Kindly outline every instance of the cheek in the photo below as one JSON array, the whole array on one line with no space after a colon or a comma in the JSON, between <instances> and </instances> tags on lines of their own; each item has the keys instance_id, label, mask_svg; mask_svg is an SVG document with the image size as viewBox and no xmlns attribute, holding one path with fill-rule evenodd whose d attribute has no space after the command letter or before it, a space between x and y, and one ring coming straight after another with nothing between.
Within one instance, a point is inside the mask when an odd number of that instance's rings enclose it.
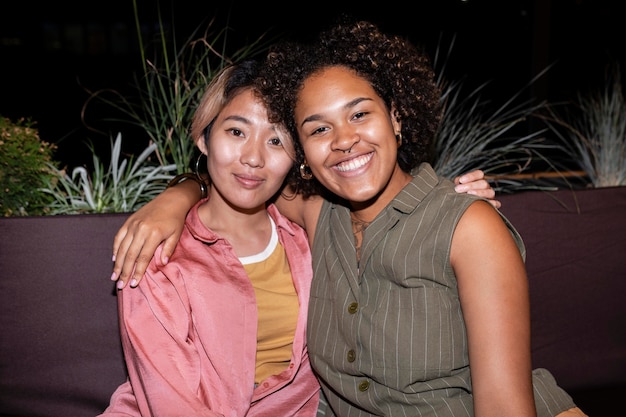
<instances>
[{"instance_id":1,"label":"cheek","mask_svg":"<svg viewBox=\"0 0 626 417\"><path fill-rule=\"evenodd\" d=\"M294 164L293 159L289 157L286 152L273 157L266 161L266 166L269 166L274 173L275 173L276 177L280 177L280 181L284 180L284 179L292 168Z\"/></svg>"},{"instance_id":2,"label":"cheek","mask_svg":"<svg viewBox=\"0 0 626 417\"><path fill-rule=\"evenodd\" d=\"M326 155L316 151L317 150L313 149L307 155L313 155L312 158L307 157L307 163L314 177L324 184L324 177L329 174L329 166L326 162Z\"/></svg>"},{"instance_id":3,"label":"cheek","mask_svg":"<svg viewBox=\"0 0 626 417\"><path fill-rule=\"evenodd\" d=\"M212 180L218 179L219 173L224 171L219 165L219 157L216 161L215 158L210 157L213 155L210 151L207 156L206 163L206 169L209 176Z\"/></svg>"},{"instance_id":4,"label":"cheek","mask_svg":"<svg viewBox=\"0 0 626 417\"><path fill-rule=\"evenodd\" d=\"M240 151L233 141L223 140L218 136L210 141L208 148L208 159L214 164L219 164L223 165L232 161L238 158Z\"/></svg>"},{"instance_id":5,"label":"cheek","mask_svg":"<svg viewBox=\"0 0 626 417\"><path fill-rule=\"evenodd\" d=\"M228 166L233 163L233 158L237 158L232 149L227 146L220 147L216 140L209 148L206 158L206 163L207 171L212 178L216 178L221 172L225 171Z\"/></svg>"},{"instance_id":6,"label":"cheek","mask_svg":"<svg viewBox=\"0 0 626 417\"><path fill-rule=\"evenodd\" d=\"M302 145L306 161L310 168L313 169L323 166L323 162L327 156L325 150L324 152L325 146L322 141L304 141Z\"/></svg>"}]
</instances>

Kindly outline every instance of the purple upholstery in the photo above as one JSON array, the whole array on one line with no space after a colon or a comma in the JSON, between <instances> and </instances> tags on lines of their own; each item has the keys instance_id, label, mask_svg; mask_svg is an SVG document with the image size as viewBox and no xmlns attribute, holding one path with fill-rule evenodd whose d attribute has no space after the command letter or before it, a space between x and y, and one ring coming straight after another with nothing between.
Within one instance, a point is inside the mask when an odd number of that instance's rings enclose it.
<instances>
[{"instance_id":1,"label":"purple upholstery","mask_svg":"<svg viewBox=\"0 0 626 417\"><path fill-rule=\"evenodd\" d=\"M125 369L118 335L116 301L114 285L108 278L112 271L111 252L113 236L127 215L79 215L0 219L0 330L0 416L62 416L80 417L95 416L107 406L111 393L125 378Z\"/></svg>"},{"instance_id":2,"label":"purple upholstery","mask_svg":"<svg viewBox=\"0 0 626 417\"><path fill-rule=\"evenodd\" d=\"M520 232L528 249L526 262L531 298L532 352L533 366L549 368L560 385L565 388L591 417L609 415L609 410L621 409L622 396L626 394L626 186L575 191L563 190L555 192L527 192L499 197L503 204L501 210Z\"/></svg>"},{"instance_id":3,"label":"purple upholstery","mask_svg":"<svg viewBox=\"0 0 626 417\"><path fill-rule=\"evenodd\" d=\"M112 238L127 214L17 218L0 218L0 416L39 417L94 417L107 406L111 393L126 377L118 334L115 289L110 279ZM502 211L522 234L527 248L527 266L531 297L533 366L548 368L590 417L609 415L609 410L623 408L621 402L626 386L626 187L582 191L528 192L499 196L503 204Z\"/></svg>"}]
</instances>

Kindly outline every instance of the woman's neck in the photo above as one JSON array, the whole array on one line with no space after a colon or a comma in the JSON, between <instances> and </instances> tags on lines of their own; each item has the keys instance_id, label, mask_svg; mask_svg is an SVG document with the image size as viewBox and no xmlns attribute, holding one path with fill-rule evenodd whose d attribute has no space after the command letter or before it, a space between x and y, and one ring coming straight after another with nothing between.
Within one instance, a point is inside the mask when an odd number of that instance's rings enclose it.
<instances>
[{"instance_id":1,"label":"woman's neck","mask_svg":"<svg viewBox=\"0 0 626 417\"><path fill-rule=\"evenodd\" d=\"M199 207L198 214L203 224L215 233L229 241L236 253L238 257L250 256L261 252L267 245L271 237L271 224L269 219L269 215L265 206L247 210L241 210L235 209L227 204L220 204L218 201L209 199L206 203Z\"/></svg>"},{"instance_id":2,"label":"woman's neck","mask_svg":"<svg viewBox=\"0 0 626 417\"><path fill-rule=\"evenodd\" d=\"M400 192L406 185L410 183L413 178L410 174L403 171L396 165L396 169L387 185L375 197L365 202L360 202L348 201L352 216L360 221L368 224L372 222L375 218Z\"/></svg>"}]
</instances>

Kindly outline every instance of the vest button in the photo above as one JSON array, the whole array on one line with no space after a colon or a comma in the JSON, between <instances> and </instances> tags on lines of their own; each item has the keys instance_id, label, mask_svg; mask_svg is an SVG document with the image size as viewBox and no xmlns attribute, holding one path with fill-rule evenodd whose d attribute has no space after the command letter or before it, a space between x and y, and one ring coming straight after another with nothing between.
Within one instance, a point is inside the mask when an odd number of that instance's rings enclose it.
<instances>
[{"instance_id":1,"label":"vest button","mask_svg":"<svg viewBox=\"0 0 626 417\"><path fill-rule=\"evenodd\" d=\"M356 354L354 350L349 350L347 354L347 359L349 363L354 362L356 358Z\"/></svg>"},{"instance_id":2,"label":"vest button","mask_svg":"<svg viewBox=\"0 0 626 417\"><path fill-rule=\"evenodd\" d=\"M367 381L363 381L359 383L358 387L359 391L364 392L368 390L369 386L369 382Z\"/></svg>"},{"instance_id":3,"label":"vest button","mask_svg":"<svg viewBox=\"0 0 626 417\"><path fill-rule=\"evenodd\" d=\"M349 305L348 310L349 313L352 314L356 313L358 309L358 303L356 302L354 302Z\"/></svg>"}]
</instances>

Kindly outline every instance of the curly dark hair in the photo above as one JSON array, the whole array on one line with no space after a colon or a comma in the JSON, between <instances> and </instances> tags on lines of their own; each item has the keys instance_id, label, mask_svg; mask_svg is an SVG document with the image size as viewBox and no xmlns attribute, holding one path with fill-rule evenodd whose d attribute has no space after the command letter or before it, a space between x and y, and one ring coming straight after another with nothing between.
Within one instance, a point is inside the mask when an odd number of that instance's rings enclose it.
<instances>
[{"instance_id":1,"label":"curly dark hair","mask_svg":"<svg viewBox=\"0 0 626 417\"><path fill-rule=\"evenodd\" d=\"M402 124L402 144L398 151L398 163L402 170L409 172L421 162L430 160L431 145L441 118L440 99L441 95L429 57L425 51L401 36L383 34L376 25L364 20L351 23L341 23L321 34L315 43L299 44L288 41L276 45L270 50L259 80L259 90L265 98L271 122L284 123L294 139L296 150L296 161L304 162L304 152L298 136L294 115L295 101L304 81L312 74L330 66L344 66L353 70L369 82L388 107L395 106L398 119ZM325 189L315 180L303 180L299 174L299 166L294 167L290 180L295 189L304 195L319 194Z\"/></svg>"}]
</instances>

